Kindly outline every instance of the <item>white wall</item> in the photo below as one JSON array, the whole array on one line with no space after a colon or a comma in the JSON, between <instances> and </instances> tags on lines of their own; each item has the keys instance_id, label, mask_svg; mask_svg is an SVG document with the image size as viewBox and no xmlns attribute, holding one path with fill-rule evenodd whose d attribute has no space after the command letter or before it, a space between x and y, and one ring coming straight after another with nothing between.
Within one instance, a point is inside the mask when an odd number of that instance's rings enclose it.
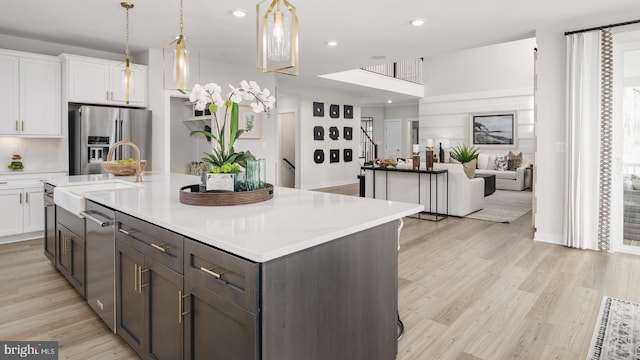
<instances>
[{"instance_id":1,"label":"white wall","mask_svg":"<svg viewBox=\"0 0 640 360\"><path fill-rule=\"evenodd\" d=\"M434 96L481 92L495 90L532 87L533 81L533 53L535 45L535 38L522 40L454 52L435 57L425 58L423 70L425 86L425 96Z\"/></svg>"},{"instance_id":2,"label":"white wall","mask_svg":"<svg viewBox=\"0 0 640 360\"><path fill-rule=\"evenodd\" d=\"M297 135L299 139L299 151L296 157L296 168L300 178L297 184L299 188L310 189L357 183L360 165L358 161L359 154L360 124L361 113L358 96L345 93L341 94L334 91L315 88L293 89L288 88L286 94L280 94L288 108L299 108ZM325 117L313 117L313 102L323 102L325 107ZM325 134L323 142L313 140L313 126L323 126ZM321 165L314 162L313 154L316 149L324 149L325 161ZM329 113L329 106L332 104L340 105L340 118L330 118ZM330 149L338 149L340 153L340 163L329 163ZM343 119L343 105L353 105L353 119ZM329 139L329 129L332 125L339 128L339 140L333 140ZM352 127L354 137L349 141L344 139L342 129L346 126ZM353 161L344 163L343 149L351 148L353 152Z\"/></svg>"},{"instance_id":3,"label":"white wall","mask_svg":"<svg viewBox=\"0 0 640 360\"><path fill-rule=\"evenodd\" d=\"M524 157L534 162L534 119L533 88L522 88L520 89L508 89L451 95L425 97L420 102L420 122L419 141L423 152L427 139L434 139L435 150L436 154L439 149L438 143L443 139L448 139L451 146L462 144L470 145L471 114L478 113L515 111L517 124L517 146L506 148L476 146L481 152L494 154L499 153L503 154L512 151L516 154L522 152ZM529 72L533 73L532 66Z\"/></svg>"},{"instance_id":4,"label":"white wall","mask_svg":"<svg viewBox=\"0 0 640 360\"><path fill-rule=\"evenodd\" d=\"M480 151L491 153L522 152L527 159L534 160L534 115L533 92L535 39L526 39L501 44L465 50L425 59L424 64L425 84L425 97L420 100L420 138L421 150L426 144L426 139L434 139L436 153L440 139L448 139L451 145L462 144L470 145L470 115L476 113L515 111L517 118L517 146L510 148L479 147Z\"/></svg>"}]
</instances>

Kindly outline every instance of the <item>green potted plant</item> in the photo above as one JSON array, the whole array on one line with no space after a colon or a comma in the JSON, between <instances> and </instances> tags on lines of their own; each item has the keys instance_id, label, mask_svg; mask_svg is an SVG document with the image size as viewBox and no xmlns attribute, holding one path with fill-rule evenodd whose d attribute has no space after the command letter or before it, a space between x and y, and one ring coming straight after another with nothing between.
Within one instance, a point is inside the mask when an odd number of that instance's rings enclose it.
<instances>
[{"instance_id":1,"label":"green potted plant","mask_svg":"<svg viewBox=\"0 0 640 360\"><path fill-rule=\"evenodd\" d=\"M266 88L261 90L257 83L253 81L249 82L243 80L238 87L230 86L232 90L223 100L220 86L214 83L203 85L196 84L192 90L189 99L195 106L196 110L202 111L207 107L211 114L211 132L203 130L192 131L190 135L201 134L212 139L212 153L205 152L202 161L211 165L210 174L228 174L216 176L207 175L208 190L223 190L234 191L234 179L246 167L247 159L255 159L249 151L235 151L234 146L236 141L244 131L238 128L238 104L244 100L255 101L249 104L255 113L265 112L268 116L275 103L275 99ZM220 122L218 118L218 110L223 106L225 108Z\"/></svg>"},{"instance_id":2,"label":"green potted plant","mask_svg":"<svg viewBox=\"0 0 640 360\"><path fill-rule=\"evenodd\" d=\"M465 144L458 145L454 146L453 145L450 155L452 162L457 162L463 164L464 171L468 178L472 179L474 176L477 160L479 153L479 149L473 146L469 147Z\"/></svg>"}]
</instances>

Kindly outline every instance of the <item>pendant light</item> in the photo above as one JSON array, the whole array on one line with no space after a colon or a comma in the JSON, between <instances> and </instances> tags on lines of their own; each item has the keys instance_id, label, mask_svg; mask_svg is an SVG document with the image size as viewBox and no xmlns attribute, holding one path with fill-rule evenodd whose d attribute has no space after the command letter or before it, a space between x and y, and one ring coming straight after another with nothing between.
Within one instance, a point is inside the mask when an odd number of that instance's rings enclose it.
<instances>
[{"instance_id":1,"label":"pendant light","mask_svg":"<svg viewBox=\"0 0 640 360\"><path fill-rule=\"evenodd\" d=\"M125 99L125 103L129 104L130 100L131 90L134 86L133 82L133 78L131 74L130 52L129 49L129 10L133 8L135 4L128 2L120 2L121 6L126 9L126 40L125 57L124 68L122 69L121 84ZM119 65L120 68L122 65Z\"/></svg>"},{"instance_id":2,"label":"pendant light","mask_svg":"<svg viewBox=\"0 0 640 360\"><path fill-rule=\"evenodd\" d=\"M164 89L177 90L183 93L189 92L195 83L199 83L200 69L200 55L198 49L189 42L183 34L183 0L180 0L180 33L173 41L164 47L163 55L164 75Z\"/></svg>"},{"instance_id":3,"label":"pendant light","mask_svg":"<svg viewBox=\"0 0 640 360\"><path fill-rule=\"evenodd\" d=\"M256 5L257 22L256 29L257 27L256 63L258 68L265 72L275 72L290 75L298 75L299 70L298 45L298 21L296 13L296 8L290 4L287 0L272 0L269 6L261 10L261 6L268 0L264 0Z\"/></svg>"}]
</instances>

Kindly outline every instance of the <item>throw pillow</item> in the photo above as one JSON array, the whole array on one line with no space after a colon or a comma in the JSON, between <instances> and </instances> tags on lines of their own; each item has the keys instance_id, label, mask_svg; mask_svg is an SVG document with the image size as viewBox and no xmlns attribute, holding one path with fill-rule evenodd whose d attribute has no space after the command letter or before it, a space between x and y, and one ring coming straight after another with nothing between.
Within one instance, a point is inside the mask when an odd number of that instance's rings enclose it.
<instances>
[{"instance_id":1,"label":"throw pillow","mask_svg":"<svg viewBox=\"0 0 640 360\"><path fill-rule=\"evenodd\" d=\"M489 169L489 160L490 156L487 154L479 154L477 158L478 168L479 169Z\"/></svg>"},{"instance_id":2,"label":"throw pillow","mask_svg":"<svg viewBox=\"0 0 640 360\"><path fill-rule=\"evenodd\" d=\"M477 159L473 159L473 160L463 164L464 171L466 175L469 179L473 179L474 177L476 167L477 163Z\"/></svg>"},{"instance_id":3,"label":"throw pillow","mask_svg":"<svg viewBox=\"0 0 640 360\"><path fill-rule=\"evenodd\" d=\"M521 166L522 166L523 162L523 156L521 151L518 155L515 154L511 151L509 151L508 158L508 163L507 170L515 170Z\"/></svg>"},{"instance_id":4,"label":"throw pillow","mask_svg":"<svg viewBox=\"0 0 640 360\"><path fill-rule=\"evenodd\" d=\"M496 155L495 161L494 164L494 169L497 170L502 171L506 171L508 166L508 155Z\"/></svg>"},{"instance_id":5,"label":"throw pillow","mask_svg":"<svg viewBox=\"0 0 640 360\"><path fill-rule=\"evenodd\" d=\"M458 164L462 164L465 175L470 179L474 179L475 171L477 163L477 159L473 159L473 160L466 163L461 163L457 160L453 158L450 158L450 163Z\"/></svg>"}]
</instances>

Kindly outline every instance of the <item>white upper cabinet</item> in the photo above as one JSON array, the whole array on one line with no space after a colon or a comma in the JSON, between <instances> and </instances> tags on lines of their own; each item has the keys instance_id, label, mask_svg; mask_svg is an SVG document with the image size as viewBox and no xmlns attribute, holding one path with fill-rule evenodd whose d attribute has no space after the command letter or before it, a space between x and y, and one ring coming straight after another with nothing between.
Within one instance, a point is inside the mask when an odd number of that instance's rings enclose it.
<instances>
[{"instance_id":1,"label":"white upper cabinet","mask_svg":"<svg viewBox=\"0 0 640 360\"><path fill-rule=\"evenodd\" d=\"M21 134L26 135L34 135L53 136L62 134L61 109L61 66L59 60L54 61L20 58L20 112L22 120L20 128Z\"/></svg>"},{"instance_id":2,"label":"white upper cabinet","mask_svg":"<svg viewBox=\"0 0 640 360\"><path fill-rule=\"evenodd\" d=\"M15 135L19 133L19 121L20 117L19 112L20 109L19 104L19 58L14 56L0 55L0 110L0 134L8 134Z\"/></svg>"},{"instance_id":3,"label":"white upper cabinet","mask_svg":"<svg viewBox=\"0 0 640 360\"><path fill-rule=\"evenodd\" d=\"M146 107L146 81L147 67L143 65L132 65L131 72L133 81L131 87L130 102L126 104L122 80L123 66L121 62L63 54L62 57L65 61L68 97L67 102L87 104L97 104L139 107Z\"/></svg>"},{"instance_id":4,"label":"white upper cabinet","mask_svg":"<svg viewBox=\"0 0 640 360\"><path fill-rule=\"evenodd\" d=\"M0 109L0 135L22 136L29 137L62 137L61 96L61 67L59 59L47 56L4 50L0 50Z\"/></svg>"}]
</instances>

